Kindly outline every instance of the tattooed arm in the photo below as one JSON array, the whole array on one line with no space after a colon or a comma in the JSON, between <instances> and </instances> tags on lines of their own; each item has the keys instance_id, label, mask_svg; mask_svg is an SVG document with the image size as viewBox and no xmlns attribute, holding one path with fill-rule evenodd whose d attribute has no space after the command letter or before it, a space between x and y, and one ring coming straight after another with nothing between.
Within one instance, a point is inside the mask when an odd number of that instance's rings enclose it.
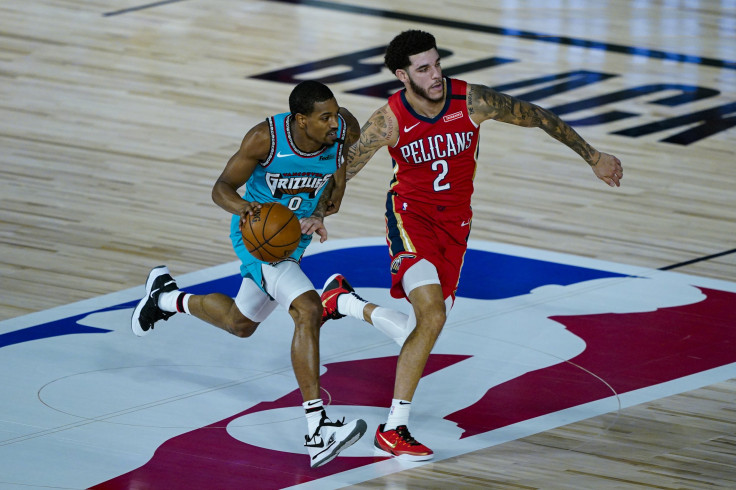
<instances>
[{"instance_id":1,"label":"tattooed arm","mask_svg":"<svg viewBox=\"0 0 736 490\"><path fill-rule=\"evenodd\" d=\"M348 181L355 176L368 162L379 149L384 146L392 146L396 144L398 140L398 122L388 105L387 104L375 111L366 123L362 126L360 137L357 143L352 146L348 152L346 177Z\"/></svg>"},{"instance_id":2,"label":"tattooed arm","mask_svg":"<svg viewBox=\"0 0 736 490\"><path fill-rule=\"evenodd\" d=\"M570 126L552 112L536 105L496 91L488 87L480 85L471 85L468 94L467 105L472 119L479 124L483 121L491 119L524 127L536 127L541 129L549 135L569 147L584 159L591 167L597 177L611 186L619 186L623 171L619 159L612 155L598 151L589 144Z\"/></svg>"},{"instance_id":3,"label":"tattooed arm","mask_svg":"<svg viewBox=\"0 0 736 490\"><path fill-rule=\"evenodd\" d=\"M322 216L329 216L338 212L345 192L346 184L346 173L348 153L351 146L357 142L360 136L360 126L358 121L346 108L341 107L339 111L346 123L346 133L342 148L340 157L342 160L340 166L334 174L330 181L331 187L325 190L327 197L325 202ZM321 206L318 205L318 211Z\"/></svg>"}]
</instances>

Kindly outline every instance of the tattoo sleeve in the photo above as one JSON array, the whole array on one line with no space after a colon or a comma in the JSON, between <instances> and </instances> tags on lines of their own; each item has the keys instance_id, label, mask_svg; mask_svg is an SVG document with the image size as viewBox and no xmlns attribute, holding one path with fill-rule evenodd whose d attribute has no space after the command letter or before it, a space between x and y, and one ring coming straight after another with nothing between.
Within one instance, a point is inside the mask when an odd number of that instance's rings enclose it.
<instances>
[{"instance_id":1,"label":"tattoo sleeve","mask_svg":"<svg viewBox=\"0 0 736 490\"><path fill-rule=\"evenodd\" d=\"M591 166L595 166L600 159L601 155L578 134L575 130L556 115L550 111L530 104L538 115L536 116L540 122L539 127L552 137L566 145L578 154Z\"/></svg>"},{"instance_id":2,"label":"tattoo sleeve","mask_svg":"<svg viewBox=\"0 0 736 490\"><path fill-rule=\"evenodd\" d=\"M470 115L475 114L482 119L491 119L524 127L537 127L543 130L550 136L566 145L578 154L591 166L595 166L600 159L600 153L587 143L573 128L552 112L536 105L479 85L473 85L468 97L468 108Z\"/></svg>"},{"instance_id":3,"label":"tattoo sleeve","mask_svg":"<svg viewBox=\"0 0 736 490\"><path fill-rule=\"evenodd\" d=\"M363 125L359 140L349 148L347 159L346 179L350 181L365 166L378 149L390 143L396 136L396 130L393 118L387 115L385 106L375 112L367 122Z\"/></svg>"}]
</instances>

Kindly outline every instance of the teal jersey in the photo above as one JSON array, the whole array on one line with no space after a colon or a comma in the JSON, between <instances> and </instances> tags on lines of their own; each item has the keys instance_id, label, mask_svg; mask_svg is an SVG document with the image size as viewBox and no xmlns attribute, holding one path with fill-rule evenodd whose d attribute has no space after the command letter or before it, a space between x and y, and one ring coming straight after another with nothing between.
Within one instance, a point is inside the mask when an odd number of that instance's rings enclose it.
<instances>
[{"instance_id":1,"label":"teal jersey","mask_svg":"<svg viewBox=\"0 0 736 490\"><path fill-rule=\"evenodd\" d=\"M330 146L311 153L305 153L298 149L292 139L289 128L289 123L292 118L290 113L283 113L267 119L271 136L271 147L268 157L256 168L246 184L244 199L263 203L276 201L291 209L300 219L311 216L326 184L341 165L341 157L346 128L344 120L340 116L337 131L338 142Z\"/></svg>"},{"instance_id":2,"label":"teal jersey","mask_svg":"<svg viewBox=\"0 0 736 490\"><path fill-rule=\"evenodd\" d=\"M337 141L332 145L311 153L306 153L298 149L293 141L289 126L292 116L287 112L267 118L271 137L271 146L267 158L258 164L245 185L244 200L264 203L269 202L278 202L292 210L299 219L311 216L326 185L341 165L346 128L346 124L342 116L338 117ZM239 227L240 216L233 215L231 222L231 239L236 252L243 263L240 270L245 275L253 275L257 285L259 274L250 272L252 266L263 263L252 257L245 249ZM289 258L300 260L306 247L311 241L311 235L303 235L299 246Z\"/></svg>"}]
</instances>

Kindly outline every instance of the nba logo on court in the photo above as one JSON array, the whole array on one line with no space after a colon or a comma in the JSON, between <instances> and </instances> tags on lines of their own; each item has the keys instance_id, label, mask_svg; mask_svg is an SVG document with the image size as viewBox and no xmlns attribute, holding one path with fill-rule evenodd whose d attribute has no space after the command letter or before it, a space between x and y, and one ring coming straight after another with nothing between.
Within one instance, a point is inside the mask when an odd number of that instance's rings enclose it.
<instances>
[{"instance_id":1,"label":"nba logo on court","mask_svg":"<svg viewBox=\"0 0 736 490\"><path fill-rule=\"evenodd\" d=\"M311 471L300 439L304 429L298 390L288 361L292 325L286 311L276 311L248 344L181 314L156 327L155 335L136 339L129 331L129 312L140 292L135 289L0 323L0 347L8 365L14 366L15 379L3 382L3 441L0 468L14 480L72 487L126 488L140 481L157 488L207 485L223 489L254 478L273 489L313 482L323 489L353 483L403 469L395 461L373 455L371 432L327 466ZM736 284L486 242L470 242L454 308L427 365L413 404L413 428L443 459L529 435L564 424L736 377L736 311ZM336 417L362 417L373 427L382 421L391 398L398 346L365 323L347 318L325 324L321 333L322 395ZM364 298L408 312L408 303L390 298L390 262L383 238L329 241L311 246L301 265L316 285L334 272L343 273ZM237 262L180 277L180 287L189 291L237 290L239 279ZM43 454L44 468L40 475L31 454ZM70 473L70 460L85 462Z\"/></svg>"}]
</instances>

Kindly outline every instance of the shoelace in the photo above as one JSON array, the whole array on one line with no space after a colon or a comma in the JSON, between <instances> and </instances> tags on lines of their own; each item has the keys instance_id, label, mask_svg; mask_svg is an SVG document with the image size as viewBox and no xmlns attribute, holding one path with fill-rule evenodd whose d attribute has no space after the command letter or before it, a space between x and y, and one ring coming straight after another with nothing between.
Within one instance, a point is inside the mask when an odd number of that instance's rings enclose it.
<instances>
[{"instance_id":1,"label":"shoelace","mask_svg":"<svg viewBox=\"0 0 736 490\"><path fill-rule=\"evenodd\" d=\"M334 422L330 421L325 415L326 422L322 423L321 423L320 427L322 426L326 426L341 427L345 425L345 417L342 418L342 420L338 420Z\"/></svg>"},{"instance_id":2,"label":"shoelace","mask_svg":"<svg viewBox=\"0 0 736 490\"><path fill-rule=\"evenodd\" d=\"M353 290L354 291L350 291L349 295L350 294L354 295L355 297L364 302L366 301L360 296Z\"/></svg>"},{"instance_id":3,"label":"shoelace","mask_svg":"<svg viewBox=\"0 0 736 490\"><path fill-rule=\"evenodd\" d=\"M339 282L339 287L341 288L349 294L353 295L360 300L364 302L367 302L353 290L352 287L348 286L346 287L342 281L340 284ZM346 280L343 282L347 282ZM341 293L344 294L346 293Z\"/></svg>"},{"instance_id":4,"label":"shoelace","mask_svg":"<svg viewBox=\"0 0 736 490\"><path fill-rule=\"evenodd\" d=\"M420 445L420 443L413 438L408 430L407 426L403 425L396 427L396 431L401 438L409 445Z\"/></svg>"},{"instance_id":5,"label":"shoelace","mask_svg":"<svg viewBox=\"0 0 736 490\"><path fill-rule=\"evenodd\" d=\"M340 420L333 422L327 417L326 413L323 409L320 422L314 433L313 433L311 437L309 435L305 435L305 446L315 446L319 447L323 444L320 433L322 427L328 426L329 427L341 427L345 425L345 417ZM310 444L310 441L314 441L318 437L320 438L320 442Z\"/></svg>"}]
</instances>

